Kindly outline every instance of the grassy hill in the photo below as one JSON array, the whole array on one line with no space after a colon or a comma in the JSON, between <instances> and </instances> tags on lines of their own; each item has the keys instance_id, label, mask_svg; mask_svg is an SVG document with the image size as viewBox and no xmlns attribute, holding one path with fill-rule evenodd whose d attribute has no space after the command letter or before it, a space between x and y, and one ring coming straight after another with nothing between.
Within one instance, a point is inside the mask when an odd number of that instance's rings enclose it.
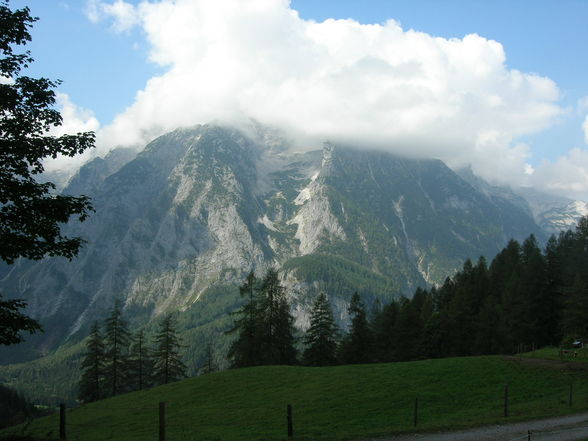
<instances>
[{"instance_id":1,"label":"grassy hill","mask_svg":"<svg viewBox=\"0 0 588 441\"><path fill-rule=\"evenodd\" d=\"M68 441L112 440L141 441L158 439L158 402L166 402L167 428L167 441L207 440L278 440L286 438L286 405L292 404L295 438L307 440L339 440L375 436L414 430L413 413L416 396L419 404L417 430L446 429L564 414L588 409L588 365L553 362L529 363L527 359L507 359L499 357L472 357L421 361L417 362L316 368L276 366L232 370L195 378L145 391L127 394L80 407L67 412ZM58 438L58 414L0 432L0 437L11 435L30 435L50 439ZM509 418L504 418L504 384L509 386ZM572 406L567 405L571 383L575 396Z\"/></svg>"}]
</instances>

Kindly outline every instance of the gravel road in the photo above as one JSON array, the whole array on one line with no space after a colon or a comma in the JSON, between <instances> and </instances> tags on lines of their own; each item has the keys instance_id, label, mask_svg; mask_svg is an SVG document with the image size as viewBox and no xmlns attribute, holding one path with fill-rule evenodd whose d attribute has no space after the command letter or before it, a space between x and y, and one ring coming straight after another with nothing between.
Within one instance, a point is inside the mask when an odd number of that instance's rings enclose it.
<instances>
[{"instance_id":1,"label":"gravel road","mask_svg":"<svg viewBox=\"0 0 588 441\"><path fill-rule=\"evenodd\" d=\"M400 435L393 437L379 439L376 441L516 441L523 441L529 439L533 441L569 441L588 440L588 413L574 415L502 425L496 425L454 432ZM528 434L531 430L530 439Z\"/></svg>"}]
</instances>

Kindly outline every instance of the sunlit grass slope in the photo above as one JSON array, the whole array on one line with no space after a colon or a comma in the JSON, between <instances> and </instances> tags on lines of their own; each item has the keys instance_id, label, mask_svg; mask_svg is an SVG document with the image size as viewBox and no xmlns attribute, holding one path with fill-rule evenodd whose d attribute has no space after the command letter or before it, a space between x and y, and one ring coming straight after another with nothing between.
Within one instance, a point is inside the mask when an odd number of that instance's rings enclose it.
<instances>
[{"instance_id":1,"label":"sunlit grass slope","mask_svg":"<svg viewBox=\"0 0 588 441\"><path fill-rule=\"evenodd\" d=\"M547 365L534 366L523 362L495 357L473 357L422 361L418 362L314 368L281 366L241 369L212 374L140 392L120 396L81 407L67 412L69 441L138 440L158 440L158 401L166 402L167 424L167 441L192 440L277 440L286 438L286 405L293 404L294 435L298 439L349 439L415 430L413 416L415 397L419 403L417 430L444 429L562 414L588 409L588 376L584 370L564 370ZM11 430L15 434L28 434L55 439L58 435L58 416L54 415ZM504 418L504 385L509 384L509 418ZM571 382L574 393L572 407L567 406Z\"/></svg>"}]
</instances>

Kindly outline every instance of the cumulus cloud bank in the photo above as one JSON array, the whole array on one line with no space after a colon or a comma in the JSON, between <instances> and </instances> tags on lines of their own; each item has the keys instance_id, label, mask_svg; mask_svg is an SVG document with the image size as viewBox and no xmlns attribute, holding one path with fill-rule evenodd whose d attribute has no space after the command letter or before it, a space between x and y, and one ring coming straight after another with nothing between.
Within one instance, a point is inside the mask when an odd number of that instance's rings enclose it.
<instances>
[{"instance_id":1,"label":"cumulus cloud bank","mask_svg":"<svg viewBox=\"0 0 588 441\"><path fill-rule=\"evenodd\" d=\"M111 28L121 33L139 25L147 37L150 61L165 67L165 73L152 78L136 96L135 102L98 133L100 143L109 145L140 144L167 130L212 121L240 122L250 118L319 140L327 139L380 147L396 152L439 158L454 166L471 164L476 172L486 178L521 184L527 182L533 170L527 163L531 152L529 147L517 142L518 137L538 132L551 125L562 112L557 85L551 79L507 68L504 48L501 44L474 34L458 39L445 39L403 28L394 19L381 24L361 24L353 20L328 20L321 22L302 19L287 0L145 0L135 4L120 0L113 1L89 0L87 12L91 21L110 20ZM552 170L567 167L563 158ZM536 172L547 174L548 164ZM583 127L588 139L588 118Z\"/></svg>"}]
</instances>

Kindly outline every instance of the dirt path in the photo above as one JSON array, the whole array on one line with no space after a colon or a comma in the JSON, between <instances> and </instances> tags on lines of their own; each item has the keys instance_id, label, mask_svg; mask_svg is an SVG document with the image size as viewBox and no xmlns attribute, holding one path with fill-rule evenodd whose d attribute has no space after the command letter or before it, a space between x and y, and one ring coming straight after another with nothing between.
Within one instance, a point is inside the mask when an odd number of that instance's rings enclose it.
<instances>
[{"instance_id":1,"label":"dirt path","mask_svg":"<svg viewBox=\"0 0 588 441\"><path fill-rule=\"evenodd\" d=\"M531 432L530 439L534 441L567 441L588 440L588 412L574 415L502 425L496 425L453 432L401 435L370 441L516 441L529 440L528 432Z\"/></svg>"}]
</instances>

